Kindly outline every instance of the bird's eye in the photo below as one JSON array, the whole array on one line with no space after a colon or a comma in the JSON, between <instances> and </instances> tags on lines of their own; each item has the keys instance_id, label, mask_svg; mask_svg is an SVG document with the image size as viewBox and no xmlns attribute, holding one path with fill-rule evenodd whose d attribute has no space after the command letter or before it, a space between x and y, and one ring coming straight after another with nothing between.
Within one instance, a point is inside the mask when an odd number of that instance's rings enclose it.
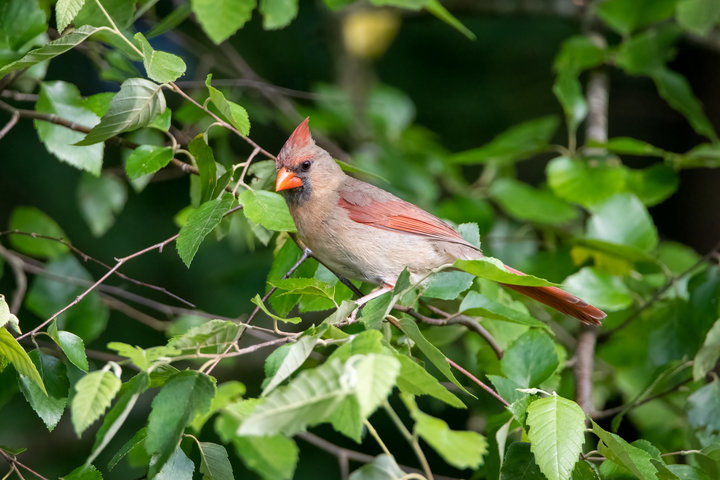
<instances>
[{"instance_id":1,"label":"bird's eye","mask_svg":"<svg viewBox=\"0 0 720 480\"><path fill-rule=\"evenodd\" d=\"M302 172L303 171L307 171L310 169L311 163L310 161L304 161L301 165Z\"/></svg>"}]
</instances>

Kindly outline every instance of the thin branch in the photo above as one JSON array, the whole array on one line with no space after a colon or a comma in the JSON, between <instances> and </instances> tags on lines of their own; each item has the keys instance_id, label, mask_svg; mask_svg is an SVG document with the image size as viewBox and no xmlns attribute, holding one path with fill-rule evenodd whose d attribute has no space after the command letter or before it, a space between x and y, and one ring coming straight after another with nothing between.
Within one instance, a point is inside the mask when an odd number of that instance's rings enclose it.
<instances>
[{"instance_id":1,"label":"thin branch","mask_svg":"<svg viewBox=\"0 0 720 480\"><path fill-rule=\"evenodd\" d=\"M10 120L6 124L0 131L0 139L4 138L12 129L17 123L21 115L17 112L12 112Z\"/></svg>"},{"instance_id":2,"label":"thin branch","mask_svg":"<svg viewBox=\"0 0 720 480\"><path fill-rule=\"evenodd\" d=\"M36 477L42 480L48 480L48 478L38 473L18 460L16 456L8 454L8 453L1 449L0 448L0 453L11 466L15 468L16 472L20 478L24 478L20 472L18 468L19 467L27 471Z\"/></svg>"},{"instance_id":3,"label":"thin branch","mask_svg":"<svg viewBox=\"0 0 720 480\"><path fill-rule=\"evenodd\" d=\"M0 237L8 235L20 235L29 237L54 241L66 246L81 258L85 262L90 261L99 265L108 270L112 268L109 265L85 253L64 239L35 233L36 232L26 232L15 230L10 231L4 231L0 232ZM169 291L165 288L135 279L117 271L114 274L125 280L144 287L158 291L192 308L197 307L192 303ZM228 214L233 212L231 209Z\"/></svg>"},{"instance_id":4,"label":"thin branch","mask_svg":"<svg viewBox=\"0 0 720 480\"><path fill-rule=\"evenodd\" d=\"M157 319L109 295L100 292L101 301L110 308L116 310L137 321L157 331L163 331L167 330L169 323Z\"/></svg>"},{"instance_id":5,"label":"thin branch","mask_svg":"<svg viewBox=\"0 0 720 480\"><path fill-rule=\"evenodd\" d=\"M18 337L19 340L30 335L34 335L57 317L78 303L97 287L101 284L123 265L128 261L155 250L161 251L166 245L175 241L180 234L176 234L167 239L122 258L116 259L116 264L94 283L78 296L74 300L30 331Z\"/></svg>"},{"instance_id":6,"label":"thin branch","mask_svg":"<svg viewBox=\"0 0 720 480\"><path fill-rule=\"evenodd\" d=\"M465 315L452 315L432 305L426 305L426 307L435 313L445 316L449 323L453 320L474 331L482 337L494 351L498 359L502 359L503 355L503 351L502 349L492 335L478 322L472 318Z\"/></svg>"},{"instance_id":7,"label":"thin branch","mask_svg":"<svg viewBox=\"0 0 720 480\"><path fill-rule=\"evenodd\" d=\"M428 462L419 444L417 437L411 434L395 411L392 408L387 399L383 404L384 409L402 435L410 445L419 461L424 473L428 480L433 480L434 477Z\"/></svg>"},{"instance_id":8,"label":"thin branch","mask_svg":"<svg viewBox=\"0 0 720 480\"><path fill-rule=\"evenodd\" d=\"M685 380L666 390L646 398L632 405L630 409L636 408L652 401L663 397L679 390L683 386L692 381L692 377ZM612 408L593 413L591 416L594 420L607 418L615 415L627 409L626 405L620 405Z\"/></svg>"},{"instance_id":9,"label":"thin branch","mask_svg":"<svg viewBox=\"0 0 720 480\"><path fill-rule=\"evenodd\" d=\"M22 267L22 261L1 245L0 246L0 255L7 260L13 271L16 283L16 287L11 300L10 307L11 313L16 315L18 313L21 306L27 290L27 277Z\"/></svg>"},{"instance_id":10,"label":"thin branch","mask_svg":"<svg viewBox=\"0 0 720 480\"><path fill-rule=\"evenodd\" d=\"M449 358L446 357L447 362L475 383L492 396L499 401L506 407L509 407L509 403L490 387L455 362Z\"/></svg>"},{"instance_id":11,"label":"thin branch","mask_svg":"<svg viewBox=\"0 0 720 480\"><path fill-rule=\"evenodd\" d=\"M633 321L639 317L642 313L659 300L662 295L668 290L679 280L692 272L715 256L720 250L720 241L715 246L691 266L676 276L670 278L666 284L654 293L651 298L637 309L626 319L618 326L601 334L600 339L603 341L613 334L623 329Z\"/></svg>"}]
</instances>

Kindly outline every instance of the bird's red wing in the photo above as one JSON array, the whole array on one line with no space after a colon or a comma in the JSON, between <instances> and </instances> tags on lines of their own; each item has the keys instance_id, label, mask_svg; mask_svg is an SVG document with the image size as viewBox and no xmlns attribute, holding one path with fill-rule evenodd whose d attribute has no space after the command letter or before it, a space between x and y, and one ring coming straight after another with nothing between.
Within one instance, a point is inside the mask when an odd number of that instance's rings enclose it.
<instances>
[{"instance_id":1,"label":"bird's red wing","mask_svg":"<svg viewBox=\"0 0 720 480\"><path fill-rule=\"evenodd\" d=\"M340 207L346 210L351 220L378 228L419 235L430 236L456 242L466 243L461 236L449 226L433 215L407 202L397 199L382 201L372 200L363 205L352 203L341 197L338 203Z\"/></svg>"}]
</instances>

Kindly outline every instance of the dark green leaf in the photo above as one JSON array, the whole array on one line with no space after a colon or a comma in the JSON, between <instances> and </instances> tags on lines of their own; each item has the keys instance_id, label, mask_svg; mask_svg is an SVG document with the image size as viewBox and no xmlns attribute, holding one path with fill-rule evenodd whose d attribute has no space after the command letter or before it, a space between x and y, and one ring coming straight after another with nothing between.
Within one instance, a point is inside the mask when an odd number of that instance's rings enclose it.
<instances>
[{"instance_id":1,"label":"dark green leaf","mask_svg":"<svg viewBox=\"0 0 720 480\"><path fill-rule=\"evenodd\" d=\"M290 480L293 476L299 458L299 449L292 439L279 435L272 436L252 437L236 437L233 441L237 454L249 468L258 473L266 480Z\"/></svg>"},{"instance_id":2,"label":"dark green leaf","mask_svg":"<svg viewBox=\"0 0 720 480\"><path fill-rule=\"evenodd\" d=\"M560 72L558 75L553 86L553 92L563 108L568 126L568 129L573 135L579 125L585 118L587 114L587 104L584 97L579 79L575 73Z\"/></svg>"},{"instance_id":3,"label":"dark green leaf","mask_svg":"<svg viewBox=\"0 0 720 480\"><path fill-rule=\"evenodd\" d=\"M104 141L123 132L138 129L147 125L158 115L166 109L166 103L161 86L148 80L140 78L131 78L122 83L120 90L111 101L109 109L99 122L87 135L84 139L75 145L90 145Z\"/></svg>"},{"instance_id":4,"label":"dark green leaf","mask_svg":"<svg viewBox=\"0 0 720 480\"><path fill-rule=\"evenodd\" d=\"M676 18L678 22L684 29L701 36L707 35L715 24L720 20L720 3L714 0L683 0L678 2Z\"/></svg>"},{"instance_id":5,"label":"dark green leaf","mask_svg":"<svg viewBox=\"0 0 720 480\"><path fill-rule=\"evenodd\" d=\"M70 362L84 372L88 372L89 367L83 340L73 333L57 329L57 324L54 320L48 328L47 332L52 339L58 344L65 354Z\"/></svg>"},{"instance_id":6,"label":"dark green leaf","mask_svg":"<svg viewBox=\"0 0 720 480\"><path fill-rule=\"evenodd\" d=\"M151 470L157 472L169 460L177 445L185 428L195 415L207 411L210 407L212 399L215 393L215 385L214 380L204 374L189 370L178 372L169 379L152 402L152 409L148 419L148 429L145 444L146 451L157 458Z\"/></svg>"},{"instance_id":7,"label":"dark green leaf","mask_svg":"<svg viewBox=\"0 0 720 480\"><path fill-rule=\"evenodd\" d=\"M64 233L54 220L38 209L34 207L26 206L19 206L14 209L10 217L9 225L9 229L29 233L33 233L58 238L66 238ZM10 242L13 247L19 251L26 254L46 258L51 258L56 257L68 251L68 247L58 242L52 240L33 238L22 235L11 235Z\"/></svg>"},{"instance_id":8,"label":"dark green leaf","mask_svg":"<svg viewBox=\"0 0 720 480\"><path fill-rule=\"evenodd\" d=\"M720 358L720 320L717 320L707 334L701 348L696 355L693 364L693 379L696 381L704 378L707 373L714 368Z\"/></svg>"},{"instance_id":9,"label":"dark green leaf","mask_svg":"<svg viewBox=\"0 0 720 480\"><path fill-rule=\"evenodd\" d=\"M112 458L108 463L108 469L113 470L117 463L131 452L137 448L143 448L147 435L147 427L143 427L135 433L120 449Z\"/></svg>"},{"instance_id":10,"label":"dark green leaf","mask_svg":"<svg viewBox=\"0 0 720 480\"><path fill-rule=\"evenodd\" d=\"M125 183L113 176L103 175L98 177L87 174L83 174L77 189L77 199L80 212L94 236L99 237L103 235L111 228L115 221L115 217L121 212L127 199L127 191Z\"/></svg>"},{"instance_id":11,"label":"dark green leaf","mask_svg":"<svg viewBox=\"0 0 720 480\"><path fill-rule=\"evenodd\" d=\"M678 176L675 170L663 164L657 164L642 170L628 170L627 185L628 190L633 193L647 206L653 206L660 203L673 194L677 189L679 181Z\"/></svg>"},{"instance_id":12,"label":"dark green leaf","mask_svg":"<svg viewBox=\"0 0 720 480\"><path fill-rule=\"evenodd\" d=\"M688 82L685 77L673 71L667 69L663 69L655 73L651 76L655 82L660 96L666 100L668 104L686 117L690 124L696 132L714 141L718 139L717 135L712 124L705 114L702 105L693 92Z\"/></svg>"},{"instance_id":13,"label":"dark green leaf","mask_svg":"<svg viewBox=\"0 0 720 480\"><path fill-rule=\"evenodd\" d=\"M43 393L48 394L41 377L35 365L25 351L8 331L5 327L0 327L0 361L4 364L9 361L14 367L19 374L27 378L40 389Z\"/></svg>"},{"instance_id":14,"label":"dark green leaf","mask_svg":"<svg viewBox=\"0 0 720 480\"><path fill-rule=\"evenodd\" d=\"M66 367L60 360L39 350L34 350L28 355L40 374L47 393L39 386L23 374L20 378L20 388L24 396L33 409L45 424L49 431L53 430L61 418L67 404L69 383L66 374Z\"/></svg>"},{"instance_id":15,"label":"dark green leaf","mask_svg":"<svg viewBox=\"0 0 720 480\"><path fill-rule=\"evenodd\" d=\"M197 164L200 179L201 193L200 203L204 203L211 199L212 194L214 191L217 180L217 168L213 152L202 134L198 134L188 145L188 149L194 157Z\"/></svg>"},{"instance_id":16,"label":"dark green leaf","mask_svg":"<svg viewBox=\"0 0 720 480\"><path fill-rule=\"evenodd\" d=\"M509 445L504 455L504 459L500 473L500 480L548 480L540 471L531 452L529 443L516 442Z\"/></svg>"},{"instance_id":17,"label":"dark green leaf","mask_svg":"<svg viewBox=\"0 0 720 480\"><path fill-rule=\"evenodd\" d=\"M589 36L581 35L568 38L564 41L559 52L555 58L553 65L554 70L560 74L564 73L576 75L583 71L600 65L605 61L606 53L603 48L595 44Z\"/></svg>"},{"instance_id":18,"label":"dark green leaf","mask_svg":"<svg viewBox=\"0 0 720 480\"><path fill-rule=\"evenodd\" d=\"M27 43L37 36L43 33L47 27L47 19L44 11L41 9L37 0L5 0L0 11L0 43L11 50L18 51Z\"/></svg>"},{"instance_id":19,"label":"dark green leaf","mask_svg":"<svg viewBox=\"0 0 720 480\"><path fill-rule=\"evenodd\" d=\"M678 28L672 25L661 28L649 30L625 40L620 46L615 58L616 64L630 74L637 75L653 75L665 69L665 64L674 54L673 46L680 32Z\"/></svg>"},{"instance_id":20,"label":"dark green leaf","mask_svg":"<svg viewBox=\"0 0 720 480\"><path fill-rule=\"evenodd\" d=\"M504 375L518 384L523 388L537 387L551 375L558 368L558 359L553 342L547 334L539 330L532 329L523 334L506 350L501 361L501 368Z\"/></svg>"},{"instance_id":21,"label":"dark green leaf","mask_svg":"<svg viewBox=\"0 0 720 480\"><path fill-rule=\"evenodd\" d=\"M227 452L224 446L209 442L198 442L201 455L200 473L203 474L203 480L234 480L232 467L228 458Z\"/></svg>"},{"instance_id":22,"label":"dark green leaf","mask_svg":"<svg viewBox=\"0 0 720 480\"><path fill-rule=\"evenodd\" d=\"M599 438L598 449L600 453L613 462L622 466L631 472L638 478L642 480L657 480L656 473L657 469L651 463L652 456L644 450L629 444L620 437L604 430L592 421L593 431Z\"/></svg>"},{"instance_id":23,"label":"dark green leaf","mask_svg":"<svg viewBox=\"0 0 720 480\"><path fill-rule=\"evenodd\" d=\"M688 397L688 421L691 426L697 429L703 429L708 433L720 431L720 382L716 377L712 382L708 383Z\"/></svg>"},{"instance_id":24,"label":"dark green leaf","mask_svg":"<svg viewBox=\"0 0 720 480\"><path fill-rule=\"evenodd\" d=\"M401 392L403 392L414 395L429 395L450 405L457 408L465 408L465 404L453 394L449 391L434 377L421 366L411 359L406 355L398 353L395 356L400 362L401 369L397 379L397 385ZM378 331L368 331L377 333L379 335Z\"/></svg>"},{"instance_id":25,"label":"dark green leaf","mask_svg":"<svg viewBox=\"0 0 720 480\"><path fill-rule=\"evenodd\" d=\"M177 249L179 255L189 269L191 263L201 244L207 235L219 225L222 219L233 203L234 199L232 195L227 194L219 198L205 202L199 208L195 210L189 215L187 224L181 229L177 241Z\"/></svg>"}]
</instances>

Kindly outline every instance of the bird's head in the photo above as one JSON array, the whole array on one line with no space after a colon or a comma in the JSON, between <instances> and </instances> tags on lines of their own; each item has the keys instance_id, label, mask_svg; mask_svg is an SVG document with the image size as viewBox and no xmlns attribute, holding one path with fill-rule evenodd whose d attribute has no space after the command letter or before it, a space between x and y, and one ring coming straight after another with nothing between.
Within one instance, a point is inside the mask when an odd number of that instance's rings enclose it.
<instances>
[{"instance_id":1,"label":"bird's head","mask_svg":"<svg viewBox=\"0 0 720 480\"><path fill-rule=\"evenodd\" d=\"M331 181L334 176L339 178L343 175L342 171L326 150L316 145L308 126L309 116L295 129L278 154L276 164L277 170L276 191L283 191L289 202L300 203L310 198L313 188L322 189L336 183Z\"/></svg>"}]
</instances>

